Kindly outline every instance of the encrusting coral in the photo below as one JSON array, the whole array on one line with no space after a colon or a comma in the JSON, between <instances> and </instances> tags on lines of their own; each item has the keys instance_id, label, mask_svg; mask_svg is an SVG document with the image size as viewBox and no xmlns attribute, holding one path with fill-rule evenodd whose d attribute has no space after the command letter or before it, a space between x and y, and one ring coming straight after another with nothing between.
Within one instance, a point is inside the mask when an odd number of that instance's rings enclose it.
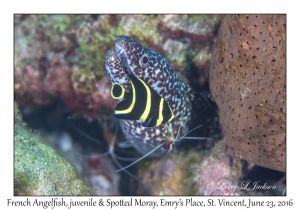
<instances>
[{"instance_id":1,"label":"encrusting coral","mask_svg":"<svg viewBox=\"0 0 300 210\"><path fill-rule=\"evenodd\" d=\"M15 117L14 120L14 195L88 195L92 195L93 193L92 189L86 185L83 181L77 174L75 170L66 159L62 157L52 148L44 143L38 135L33 133L26 128L17 105L15 103L14 112Z\"/></svg>"}]
</instances>

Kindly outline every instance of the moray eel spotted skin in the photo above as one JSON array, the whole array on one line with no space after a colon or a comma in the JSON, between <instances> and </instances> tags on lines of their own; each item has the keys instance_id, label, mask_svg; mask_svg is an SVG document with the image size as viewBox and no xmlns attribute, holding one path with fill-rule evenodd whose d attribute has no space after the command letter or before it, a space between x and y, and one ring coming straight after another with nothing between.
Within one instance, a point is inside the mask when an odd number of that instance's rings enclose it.
<instances>
[{"instance_id":1,"label":"moray eel spotted skin","mask_svg":"<svg viewBox=\"0 0 300 210\"><path fill-rule=\"evenodd\" d=\"M146 154L165 141L167 146L161 147L149 156L154 157L158 157L163 155L169 150L171 145L188 131L188 122L190 122L192 113L192 97L188 95L191 90L191 88L180 80L177 74L171 65L159 54L149 49L145 48L133 39L123 35L121 36L116 36L115 47L116 50L111 50L107 51L105 61L105 66L110 79L112 83L120 83L128 93L131 87L128 75L129 71L136 77L141 79L154 89L162 98L164 98L171 108L175 116L172 121L155 127L143 127L141 122L138 120L120 120L121 127L128 141L134 146L136 150L142 154ZM145 65L143 61L149 61Z\"/></svg>"}]
</instances>

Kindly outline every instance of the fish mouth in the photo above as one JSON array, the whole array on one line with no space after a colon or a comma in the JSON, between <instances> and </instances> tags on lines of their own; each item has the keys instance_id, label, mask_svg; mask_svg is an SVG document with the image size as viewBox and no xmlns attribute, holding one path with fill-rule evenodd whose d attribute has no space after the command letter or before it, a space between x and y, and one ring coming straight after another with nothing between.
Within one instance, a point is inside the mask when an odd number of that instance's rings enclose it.
<instances>
[{"instance_id":1,"label":"fish mouth","mask_svg":"<svg viewBox=\"0 0 300 210\"><path fill-rule=\"evenodd\" d=\"M126 91L129 91L130 89L130 81L127 73L126 72L124 67L122 66L127 66L125 61L122 65L122 63L117 54L115 50L111 49L107 51L105 58L105 67L109 77L112 83L116 83L116 82L120 84L124 87ZM126 71L129 68L127 67Z\"/></svg>"},{"instance_id":2,"label":"fish mouth","mask_svg":"<svg viewBox=\"0 0 300 210\"><path fill-rule=\"evenodd\" d=\"M126 49L129 42L129 38L123 35L119 36L118 36L114 34L112 35L116 38L118 39L115 40L115 44L116 52L120 60L122 60L122 58L126 56L126 52L125 48Z\"/></svg>"},{"instance_id":3,"label":"fish mouth","mask_svg":"<svg viewBox=\"0 0 300 210\"><path fill-rule=\"evenodd\" d=\"M125 72L127 75L126 71L123 70L127 69L125 70L129 69L129 66L127 61L124 55L118 55L118 54L115 50L111 49L107 51L105 58L105 65L107 65L114 68Z\"/></svg>"},{"instance_id":4,"label":"fish mouth","mask_svg":"<svg viewBox=\"0 0 300 210\"><path fill-rule=\"evenodd\" d=\"M129 37L123 35L119 36L114 34L113 35L116 39L115 43L115 47L116 51L115 52L119 59L122 67L122 69L126 74L127 75L131 75L132 73L132 71L128 63L126 51L127 47L128 49L128 44L130 40L129 41Z\"/></svg>"},{"instance_id":5,"label":"fish mouth","mask_svg":"<svg viewBox=\"0 0 300 210\"><path fill-rule=\"evenodd\" d=\"M131 75L133 74L131 69L126 58L121 56L120 61L121 59L121 63L122 69L125 73L127 76Z\"/></svg>"},{"instance_id":6,"label":"fish mouth","mask_svg":"<svg viewBox=\"0 0 300 210\"><path fill-rule=\"evenodd\" d=\"M117 44L115 45L116 51L116 53L120 60L124 59L126 57L126 53L124 49L124 48L117 46Z\"/></svg>"},{"instance_id":7,"label":"fish mouth","mask_svg":"<svg viewBox=\"0 0 300 210\"><path fill-rule=\"evenodd\" d=\"M116 62L118 62L118 58L119 59L115 51L111 49L107 51L106 54L105 58L105 62L109 64Z\"/></svg>"}]
</instances>

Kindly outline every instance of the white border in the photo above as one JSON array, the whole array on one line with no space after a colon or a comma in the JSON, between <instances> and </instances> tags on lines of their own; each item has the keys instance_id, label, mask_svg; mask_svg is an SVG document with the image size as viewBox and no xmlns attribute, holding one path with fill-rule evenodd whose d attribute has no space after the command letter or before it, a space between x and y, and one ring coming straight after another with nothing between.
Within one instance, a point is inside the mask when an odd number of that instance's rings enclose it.
<instances>
[{"instance_id":1,"label":"white border","mask_svg":"<svg viewBox=\"0 0 300 210\"><path fill-rule=\"evenodd\" d=\"M299 70L299 13L297 5L287 1L240 1L226 1L222 0L208 1L163 1L159 0L141 1L120 0L104 1L60 1L56 0L48 1L35 1L31 0L23 1L8 1L1 3L0 33L1 49L1 63L0 67L1 71L0 81L1 99L1 139L1 161L0 204L1 209L7 209L7 198L15 199L18 197L13 197L13 94L13 14L16 13L109 13L213 13L283 13L287 13L287 100L287 146L288 150L287 155L288 162L287 185L287 197L255 197L256 200L294 200L294 205L291 209L299 209L299 191L300 187L298 177L300 173L298 160L300 152L299 143L299 112L300 108L299 97L299 83L300 79ZM158 200L162 197L141 197L144 199ZM232 198L226 197L227 200L240 200L242 197ZM83 199L76 197L66 197L78 200ZM174 207L164 207L164 209L174 209ZM198 199L207 199L210 197L204 197ZM131 208L129 209L140 209L140 207ZM112 199L120 199L117 197L112 197ZM228 209L233 207L226 207L223 209ZM41 200L48 199L50 197L41 199ZM180 199L177 196L173 199ZM170 200L174 197L168 197ZM110 197L103 197L106 199Z\"/></svg>"}]
</instances>

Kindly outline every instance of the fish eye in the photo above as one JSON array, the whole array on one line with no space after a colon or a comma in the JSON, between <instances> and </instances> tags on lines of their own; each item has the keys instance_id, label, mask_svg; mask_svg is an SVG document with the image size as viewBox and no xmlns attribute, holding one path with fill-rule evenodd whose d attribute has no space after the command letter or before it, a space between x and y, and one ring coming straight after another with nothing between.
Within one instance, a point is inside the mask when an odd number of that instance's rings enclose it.
<instances>
[{"instance_id":1,"label":"fish eye","mask_svg":"<svg viewBox=\"0 0 300 210\"><path fill-rule=\"evenodd\" d=\"M145 68L149 66L149 55L146 53L144 53L141 57L139 61L140 66L143 68Z\"/></svg>"}]
</instances>

